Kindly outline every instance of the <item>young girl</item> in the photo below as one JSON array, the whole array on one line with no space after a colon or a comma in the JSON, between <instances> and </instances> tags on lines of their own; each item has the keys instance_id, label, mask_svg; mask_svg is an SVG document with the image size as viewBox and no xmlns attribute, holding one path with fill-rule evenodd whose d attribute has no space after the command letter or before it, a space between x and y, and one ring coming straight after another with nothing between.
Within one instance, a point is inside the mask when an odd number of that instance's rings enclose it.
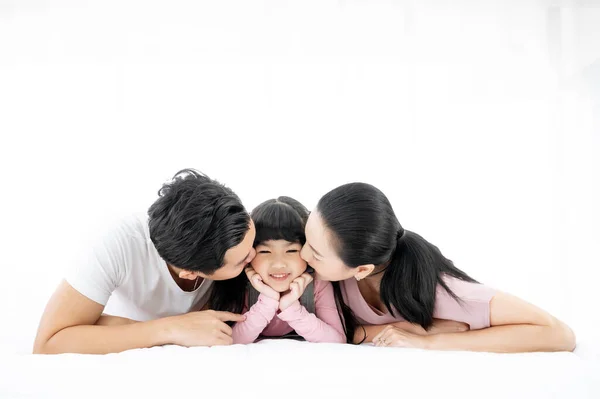
<instances>
[{"instance_id":1,"label":"young girl","mask_svg":"<svg viewBox=\"0 0 600 399\"><path fill-rule=\"evenodd\" d=\"M297 201L288 197L280 197L265 202L256 207L250 215L256 227L256 237L254 243L256 255L244 274L235 279L217 282L214 287L210 306L217 310L227 310L237 313L244 312L245 320L233 325L233 344L253 343L261 335L265 337L280 337L293 332L310 342L346 343L346 338L337 308L331 283L313 279L307 272L307 264L299 255L305 240L304 230L308 214L307 209Z\"/></svg>"}]
</instances>

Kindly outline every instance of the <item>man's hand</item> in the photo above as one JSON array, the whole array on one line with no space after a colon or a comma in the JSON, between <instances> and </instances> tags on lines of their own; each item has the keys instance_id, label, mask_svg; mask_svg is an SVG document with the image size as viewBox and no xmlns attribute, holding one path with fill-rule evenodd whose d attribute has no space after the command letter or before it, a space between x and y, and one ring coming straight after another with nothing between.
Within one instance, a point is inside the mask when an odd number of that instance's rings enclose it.
<instances>
[{"instance_id":1,"label":"man's hand","mask_svg":"<svg viewBox=\"0 0 600 399\"><path fill-rule=\"evenodd\" d=\"M232 328L224 322L229 321L239 322L246 319L243 315L219 311L207 310L205 311L191 312L186 314L170 317L163 319L167 324L167 330L168 342L173 344L187 347L202 346L229 345L233 343L232 336Z\"/></svg>"}]
</instances>

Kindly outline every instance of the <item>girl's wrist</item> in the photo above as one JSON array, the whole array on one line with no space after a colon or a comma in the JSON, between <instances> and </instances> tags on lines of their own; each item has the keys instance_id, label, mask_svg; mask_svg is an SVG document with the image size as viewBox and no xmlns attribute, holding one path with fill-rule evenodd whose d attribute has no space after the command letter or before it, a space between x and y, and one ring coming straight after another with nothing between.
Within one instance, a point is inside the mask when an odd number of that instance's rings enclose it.
<instances>
[{"instance_id":1,"label":"girl's wrist","mask_svg":"<svg viewBox=\"0 0 600 399\"><path fill-rule=\"evenodd\" d=\"M273 290L273 292L268 292L270 291L264 292L260 292L261 295L268 297L268 298L273 300L278 301L280 300L280 294L277 292Z\"/></svg>"},{"instance_id":2,"label":"girl's wrist","mask_svg":"<svg viewBox=\"0 0 600 399\"><path fill-rule=\"evenodd\" d=\"M259 298L260 302L265 304L269 307L278 308L279 306L279 299L275 299L271 296L268 295L264 293L260 293Z\"/></svg>"},{"instance_id":3,"label":"girl's wrist","mask_svg":"<svg viewBox=\"0 0 600 399\"><path fill-rule=\"evenodd\" d=\"M282 312L288 309L293 306L293 305L297 303L299 304L299 301L297 300L294 301L289 303L284 303L280 302L279 306L279 310Z\"/></svg>"}]
</instances>

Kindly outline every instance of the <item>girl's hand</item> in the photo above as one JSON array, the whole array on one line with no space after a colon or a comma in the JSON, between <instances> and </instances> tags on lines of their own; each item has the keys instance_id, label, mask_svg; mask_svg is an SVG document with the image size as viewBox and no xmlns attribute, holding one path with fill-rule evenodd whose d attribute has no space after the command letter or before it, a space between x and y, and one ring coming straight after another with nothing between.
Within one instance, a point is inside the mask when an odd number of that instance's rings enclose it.
<instances>
[{"instance_id":1,"label":"girl's hand","mask_svg":"<svg viewBox=\"0 0 600 399\"><path fill-rule=\"evenodd\" d=\"M304 291L309 284L313 279L313 277L307 273L303 273L302 275L293 280L290 284L290 291L285 295L281 298L279 308L282 312L286 309L301 297Z\"/></svg>"},{"instance_id":2,"label":"girl's hand","mask_svg":"<svg viewBox=\"0 0 600 399\"><path fill-rule=\"evenodd\" d=\"M280 294L272 288L264 283L260 275L250 266L245 268L245 272L249 281L254 288L260 293L266 295L266 296L275 300L280 300Z\"/></svg>"},{"instance_id":3,"label":"girl's hand","mask_svg":"<svg viewBox=\"0 0 600 399\"><path fill-rule=\"evenodd\" d=\"M427 349L427 336L419 335L403 330L392 325L389 325L373 338L373 342L375 346L394 347L416 348Z\"/></svg>"}]
</instances>

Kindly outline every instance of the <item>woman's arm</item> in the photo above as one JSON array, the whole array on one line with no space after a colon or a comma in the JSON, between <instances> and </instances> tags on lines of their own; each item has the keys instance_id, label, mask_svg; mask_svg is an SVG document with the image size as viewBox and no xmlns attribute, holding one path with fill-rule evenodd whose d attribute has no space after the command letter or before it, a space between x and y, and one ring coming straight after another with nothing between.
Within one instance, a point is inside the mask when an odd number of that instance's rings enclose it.
<instances>
[{"instance_id":1,"label":"woman's arm","mask_svg":"<svg viewBox=\"0 0 600 399\"><path fill-rule=\"evenodd\" d=\"M372 340L379 346L399 346L418 347L439 350L461 350L509 353L543 351L572 351L575 347L575 336L572 330L565 324L541 309L518 298L504 293L497 293L490 302L490 315L491 327L483 329L457 333L448 333L432 335L423 337L392 328L383 331Z\"/></svg>"},{"instance_id":2,"label":"woman's arm","mask_svg":"<svg viewBox=\"0 0 600 399\"><path fill-rule=\"evenodd\" d=\"M566 351L574 351L576 341L574 333L567 325L541 309L529 303L514 296L499 292L490 302L490 317L492 327L480 330L451 334L445 334L429 337L429 349L450 350L454 349L463 350L499 352Z\"/></svg>"},{"instance_id":3,"label":"woman's arm","mask_svg":"<svg viewBox=\"0 0 600 399\"><path fill-rule=\"evenodd\" d=\"M387 324L377 325L363 325L358 327L355 332L353 343L357 344L365 342L372 342L374 337L381 333L386 327L391 326L416 335L429 335L443 333L465 332L469 330L469 326L465 323L450 320L434 319L433 323L430 329L428 330L423 329L420 325L404 321Z\"/></svg>"}]
</instances>

